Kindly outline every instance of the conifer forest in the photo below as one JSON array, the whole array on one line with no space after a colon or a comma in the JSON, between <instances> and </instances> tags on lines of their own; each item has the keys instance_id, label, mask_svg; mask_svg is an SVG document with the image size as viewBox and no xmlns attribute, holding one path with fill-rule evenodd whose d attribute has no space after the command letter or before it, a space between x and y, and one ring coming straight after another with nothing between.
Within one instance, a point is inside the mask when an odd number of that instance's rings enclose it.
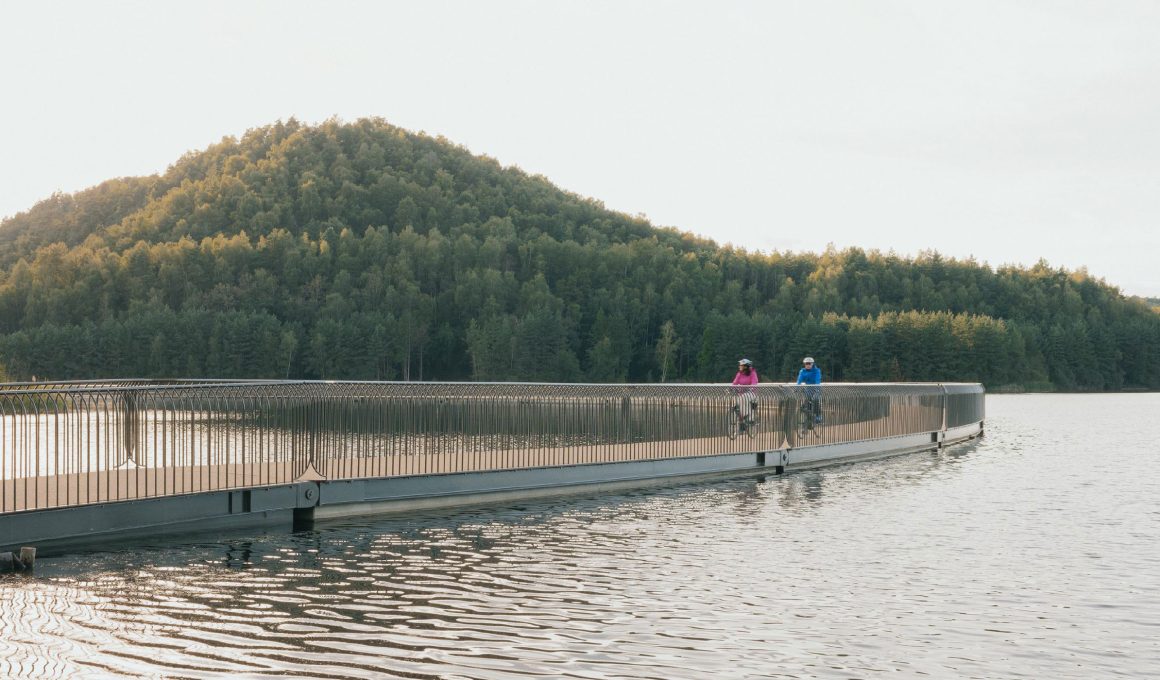
<instances>
[{"instance_id":1,"label":"conifer forest","mask_svg":"<svg viewBox=\"0 0 1160 680\"><path fill-rule=\"evenodd\" d=\"M791 382L804 355L815 356L828 381L981 381L990 388L1077 390L1160 389L1160 316L1152 301L1128 297L1101 279L1047 265L997 267L929 252L913 257L850 248L814 253L764 253L718 243L621 213L445 140L402 130L376 118L307 126L290 119L181 157L161 176L113 179L76 194L57 194L0 223L0 362L7 380L128 378L268 378L356 380L584 381L588 382L729 381L741 356L753 359L764 382Z\"/></svg>"}]
</instances>

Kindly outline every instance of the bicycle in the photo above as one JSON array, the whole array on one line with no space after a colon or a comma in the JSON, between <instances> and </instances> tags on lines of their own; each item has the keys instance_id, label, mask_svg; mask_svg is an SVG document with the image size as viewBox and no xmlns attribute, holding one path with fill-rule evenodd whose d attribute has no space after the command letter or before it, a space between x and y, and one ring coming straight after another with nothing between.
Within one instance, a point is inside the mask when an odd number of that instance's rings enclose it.
<instances>
[{"instance_id":1,"label":"bicycle","mask_svg":"<svg viewBox=\"0 0 1160 680\"><path fill-rule=\"evenodd\" d=\"M759 425L757 403L756 397L747 393L748 399L742 393L736 396L733 403L729 408L728 415L727 432L729 439L735 440L742 431L751 439L756 436ZM743 408L746 413L742 414Z\"/></svg>"},{"instance_id":2,"label":"bicycle","mask_svg":"<svg viewBox=\"0 0 1160 680\"><path fill-rule=\"evenodd\" d=\"M799 439L805 439L808 434L819 437L823 422L821 404L818 399L806 397L800 403L798 418L798 431Z\"/></svg>"}]
</instances>

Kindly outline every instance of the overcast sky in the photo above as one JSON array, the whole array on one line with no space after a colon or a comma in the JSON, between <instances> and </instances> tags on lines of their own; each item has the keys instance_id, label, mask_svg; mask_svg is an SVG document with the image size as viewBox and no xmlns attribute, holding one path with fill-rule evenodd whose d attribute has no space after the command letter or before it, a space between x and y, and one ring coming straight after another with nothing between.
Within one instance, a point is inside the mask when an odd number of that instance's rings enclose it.
<instances>
[{"instance_id":1,"label":"overcast sky","mask_svg":"<svg viewBox=\"0 0 1160 680\"><path fill-rule=\"evenodd\" d=\"M1067 0L650 2L289 2L26 2L0 1L0 217L23 211L55 191L75 192L110 178L162 172L182 154L291 116L305 122L378 116L404 128L435 134L605 203L608 207L751 250L820 251L829 243L910 254L926 249L987 262L1083 267L1129 294L1160 295L1160 2Z\"/></svg>"}]
</instances>

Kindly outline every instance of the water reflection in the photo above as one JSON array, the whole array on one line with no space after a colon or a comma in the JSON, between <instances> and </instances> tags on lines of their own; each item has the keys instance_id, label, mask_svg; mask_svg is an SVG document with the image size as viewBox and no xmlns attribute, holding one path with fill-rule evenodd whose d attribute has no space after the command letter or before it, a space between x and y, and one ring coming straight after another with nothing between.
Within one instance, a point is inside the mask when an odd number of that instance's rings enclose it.
<instances>
[{"instance_id":1,"label":"water reflection","mask_svg":"<svg viewBox=\"0 0 1160 680\"><path fill-rule=\"evenodd\" d=\"M787 509L791 509L804 503L806 504L818 502L822 499L823 473L816 471L804 471L799 474L791 475L781 487L780 504Z\"/></svg>"},{"instance_id":2,"label":"water reflection","mask_svg":"<svg viewBox=\"0 0 1160 680\"><path fill-rule=\"evenodd\" d=\"M444 677L450 668L463 677L549 676L578 663L592 674L685 678L691 658L705 674L727 670L697 640L719 636L735 625L756 626L765 596L751 589L763 582L762 529L778 510L820 504L825 473L817 471L781 478L747 479L585 499L574 499L419 517L325 524L289 535L247 536L218 544L166 546L48 560L37 575L64 586L55 596L85 606L85 613L69 616L107 633L101 646L73 630L61 640L59 663L83 674L88 660L97 659L100 672L134 676L146 662L174 677L205 677L209 674L377 677L376 663L407 677ZM700 630L724 602L727 613L707 631ZM27 661L12 661L9 669L27 672Z\"/></svg>"}]
</instances>

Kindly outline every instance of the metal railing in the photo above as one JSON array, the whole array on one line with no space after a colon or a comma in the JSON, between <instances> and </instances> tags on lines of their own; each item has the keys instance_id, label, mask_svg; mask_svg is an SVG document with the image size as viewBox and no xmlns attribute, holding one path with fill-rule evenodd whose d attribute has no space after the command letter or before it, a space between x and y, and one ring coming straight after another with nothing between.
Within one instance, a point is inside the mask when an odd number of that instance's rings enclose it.
<instances>
[{"instance_id":1,"label":"metal railing","mask_svg":"<svg viewBox=\"0 0 1160 680\"><path fill-rule=\"evenodd\" d=\"M66 384L12 384L0 386L0 513L289 483L307 478L336 480L558 466L775 450L786 447L843 443L936 431L983 420L983 387L965 384L828 384L821 388L822 422L807 431L801 425L809 388L785 385L756 386L758 425L736 439L727 436L736 387L716 384L613 385L477 383L346 383L270 381L90 382Z\"/></svg>"}]
</instances>

